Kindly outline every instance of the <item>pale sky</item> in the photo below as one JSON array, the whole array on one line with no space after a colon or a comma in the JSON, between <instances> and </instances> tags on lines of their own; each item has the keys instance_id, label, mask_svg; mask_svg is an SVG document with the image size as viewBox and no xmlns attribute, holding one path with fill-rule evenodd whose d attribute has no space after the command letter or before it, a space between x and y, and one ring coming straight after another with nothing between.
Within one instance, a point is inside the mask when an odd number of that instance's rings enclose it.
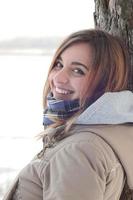
<instances>
[{"instance_id":1,"label":"pale sky","mask_svg":"<svg viewBox=\"0 0 133 200\"><path fill-rule=\"evenodd\" d=\"M89 28L93 28L93 20L94 4L94 0L0 0L0 40L17 37L43 37L49 35L66 35L69 33L82 29Z\"/></svg>"}]
</instances>

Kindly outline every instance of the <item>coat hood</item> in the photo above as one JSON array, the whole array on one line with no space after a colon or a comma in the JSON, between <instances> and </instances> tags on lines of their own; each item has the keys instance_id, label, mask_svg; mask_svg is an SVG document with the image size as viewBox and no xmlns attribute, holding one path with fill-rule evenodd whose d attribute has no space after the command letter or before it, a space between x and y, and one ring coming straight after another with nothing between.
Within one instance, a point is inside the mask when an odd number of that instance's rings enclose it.
<instances>
[{"instance_id":1,"label":"coat hood","mask_svg":"<svg viewBox=\"0 0 133 200\"><path fill-rule=\"evenodd\" d=\"M127 178L127 182L129 186L130 189L133 190L133 158L132 154L133 150L133 93L130 91L123 91L121 92L110 92L106 93L102 96L82 113L77 119L75 123L76 124L80 124L80 126L84 125L88 125L85 127L89 127L88 130L98 135L104 139L112 148L114 152L115 152L123 167Z\"/></svg>"},{"instance_id":2,"label":"coat hood","mask_svg":"<svg viewBox=\"0 0 133 200\"><path fill-rule=\"evenodd\" d=\"M76 124L121 124L126 123L133 122L133 92L126 90L127 91L115 92L110 92L106 93L103 95L95 102L84 111L77 119L75 123Z\"/></svg>"}]
</instances>

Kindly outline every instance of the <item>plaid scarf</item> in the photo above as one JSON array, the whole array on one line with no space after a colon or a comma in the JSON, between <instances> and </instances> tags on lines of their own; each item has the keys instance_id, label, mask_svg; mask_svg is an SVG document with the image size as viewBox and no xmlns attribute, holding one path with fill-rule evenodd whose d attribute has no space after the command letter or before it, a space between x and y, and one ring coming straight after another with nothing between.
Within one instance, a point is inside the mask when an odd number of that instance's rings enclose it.
<instances>
[{"instance_id":1,"label":"plaid scarf","mask_svg":"<svg viewBox=\"0 0 133 200\"><path fill-rule=\"evenodd\" d=\"M69 118L73 116L76 112L80 110L80 108L79 99L71 100L57 100L54 98L53 98L51 93L50 93L47 98L47 107L44 111L43 121L43 125L46 126L53 124L55 121L60 120L64 121Z\"/></svg>"}]
</instances>

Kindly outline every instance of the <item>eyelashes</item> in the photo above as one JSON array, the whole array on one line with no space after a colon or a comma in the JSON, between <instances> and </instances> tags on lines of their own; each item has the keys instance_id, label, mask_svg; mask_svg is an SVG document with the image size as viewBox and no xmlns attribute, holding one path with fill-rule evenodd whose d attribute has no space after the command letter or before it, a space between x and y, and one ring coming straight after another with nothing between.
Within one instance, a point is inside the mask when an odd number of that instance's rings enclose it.
<instances>
[{"instance_id":1,"label":"eyelashes","mask_svg":"<svg viewBox=\"0 0 133 200\"><path fill-rule=\"evenodd\" d=\"M77 68L72 71L75 73L81 75L85 75L84 71L79 68Z\"/></svg>"}]
</instances>

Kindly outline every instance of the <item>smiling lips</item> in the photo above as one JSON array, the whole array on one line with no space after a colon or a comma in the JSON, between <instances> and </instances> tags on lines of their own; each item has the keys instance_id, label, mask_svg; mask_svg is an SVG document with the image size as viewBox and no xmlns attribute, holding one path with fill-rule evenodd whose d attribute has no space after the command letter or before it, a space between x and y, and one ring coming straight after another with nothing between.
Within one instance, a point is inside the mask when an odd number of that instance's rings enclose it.
<instances>
[{"instance_id":1,"label":"smiling lips","mask_svg":"<svg viewBox=\"0 0 133 200\"><path fill-rule=\"evenodd\" d=\"M55 87L55 91L60 94L67 95L68 94L72 94L73 92L73 91L59 88L57 87Z\"/></svg>"}]
</instances>

